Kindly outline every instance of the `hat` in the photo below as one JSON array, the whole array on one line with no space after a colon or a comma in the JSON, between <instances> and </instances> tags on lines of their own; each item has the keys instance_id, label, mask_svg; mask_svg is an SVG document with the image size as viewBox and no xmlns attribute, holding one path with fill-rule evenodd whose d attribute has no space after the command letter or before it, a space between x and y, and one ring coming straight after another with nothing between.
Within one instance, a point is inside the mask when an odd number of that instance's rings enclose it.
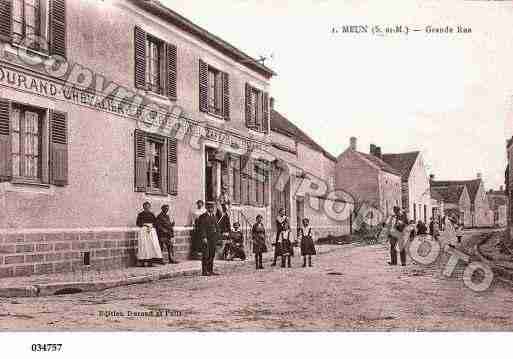
<instances>
[{"instance_id":1,"label":"hat","mask_svg":"<svg viewBox=\"0 0 513 359\"><path fill-rule=\"evenodd\" d=\"M209 202L206 202L206 206L207 208L211 208L215 207L215 202L211 201L207 201Z\"/></svg>"}]
</instances>

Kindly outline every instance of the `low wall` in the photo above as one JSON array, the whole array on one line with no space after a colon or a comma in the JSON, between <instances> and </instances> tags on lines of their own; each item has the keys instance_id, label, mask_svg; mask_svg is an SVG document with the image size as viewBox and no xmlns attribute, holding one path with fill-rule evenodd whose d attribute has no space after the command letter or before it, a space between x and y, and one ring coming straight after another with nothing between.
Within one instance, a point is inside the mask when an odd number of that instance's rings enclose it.
<instances>
[{"instance_id":1,"label":"low wall","mask_svg":"<svg viewBox=\"0 0 513 359\"><path fill-rule=\"evenodd\" d=\"M35 231L9 232L0 232L0 278L16 276L23 276L89 270L100 270L113 269L134 266L136 262L138 228L122 228L120 229L103 229ZM189 257L190 243L190 229L185 228L175 231L175 250L178 259L185 259ZM89 265L84 263L88 252L90 260Z\"/></svg>"}]
</instances>

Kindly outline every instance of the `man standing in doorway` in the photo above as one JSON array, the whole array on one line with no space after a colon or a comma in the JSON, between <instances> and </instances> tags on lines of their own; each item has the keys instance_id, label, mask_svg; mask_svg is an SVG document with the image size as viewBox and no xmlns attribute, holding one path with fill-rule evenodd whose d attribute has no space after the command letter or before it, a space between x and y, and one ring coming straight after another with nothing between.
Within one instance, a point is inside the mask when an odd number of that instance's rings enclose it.
<instances>
[{"instance_id":1,"label":"man standing in doorway","mask_svg":"<svg viewBox=\"0 0 513 359\"><path fill-rule=\"evenodd\" d=\"M207 212L200 216L198 220L203 249L202 254L202 275L205 276L218 275L213 268L217 242L220 234L218 226L218 220L215 213L215 204L209 201L206 206Z\"/></svg>"}]
</instances>

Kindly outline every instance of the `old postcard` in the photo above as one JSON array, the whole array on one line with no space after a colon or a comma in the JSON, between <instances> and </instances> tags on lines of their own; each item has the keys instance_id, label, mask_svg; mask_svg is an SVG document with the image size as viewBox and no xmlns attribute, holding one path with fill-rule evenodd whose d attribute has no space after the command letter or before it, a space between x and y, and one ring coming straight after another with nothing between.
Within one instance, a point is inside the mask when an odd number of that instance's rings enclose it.
<instances>
[{"instance_id":1,"label":"old postcard","mask_svg":"<svg viewBox=\"0 0 513 359\"><path fill-rule=\"evenodd\" d=\"M217 332L458 332L511 331L513 327L513 206L513 1L326 1L40 0L0 0L0 329L8 333L24 331ZM34 352L62 352L62 342L33 342L28 349Z\"/></svg>"}]
</instances>

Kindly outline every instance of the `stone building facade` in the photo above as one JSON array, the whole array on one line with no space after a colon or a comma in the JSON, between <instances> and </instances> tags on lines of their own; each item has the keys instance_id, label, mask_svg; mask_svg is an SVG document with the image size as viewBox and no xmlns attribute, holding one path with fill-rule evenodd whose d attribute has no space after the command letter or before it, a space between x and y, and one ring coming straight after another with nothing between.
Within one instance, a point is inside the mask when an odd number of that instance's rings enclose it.
<instances>
[{"instance_id":1,"label":"stone building facade","mask_svg":"<svg viewBox=\"0 0 513 359\"><path fill-rule=\"evenodd\" d=\"M367 154L357 150L357 139L353 137L350 140L350 145L343 153L338 156L335 168L335 185L337 189L343 190L350 194L356 203L357 210L363 205L376 210L372 212L369 219L371 224L376 224L393 213L393 207L397 206L401 207L402 202L401 173L382 160L380 147L372 148L372 153Z\"/></svg>"},{"instance_id":2,"label":"stone building facade","mask_svg":"<svg viewBox=\"0 0 513 359\"><path fill-rule=\"evenodd\" d=\"M503 186L500 186L499 190L493 190L491 189L486 192L486 196L489 203L490 209L493 213L493 225L497 227L506 227L507 223L507 202L508 204L506 193Z\"/></svg>"},{"instance_id":3,"label":"stone building facade","mask_svg":"<svg viewBox=\"0 0 513 359\"><path fill-rule=\"evenodd\" d=\"M256 214L263 214L270 223L270 163L275 160L270 154L269 97L271 70L236 48L158 3L132 0L97 1L42 0L32 9L37 19L30 18L9 0L0 0L0 244L0 277L15 276L97 268L110 268L132 265L137 241L135 219L143 202L150 201L156 213L164 203L171 206L170 214L176 222L176 244L181 258L187 255L190 243L190 213L197 199L213 200L219 195L222 183L227 186L233 201L233 217L244 222L247 227Z\"/></svg>"}]
</instances>

